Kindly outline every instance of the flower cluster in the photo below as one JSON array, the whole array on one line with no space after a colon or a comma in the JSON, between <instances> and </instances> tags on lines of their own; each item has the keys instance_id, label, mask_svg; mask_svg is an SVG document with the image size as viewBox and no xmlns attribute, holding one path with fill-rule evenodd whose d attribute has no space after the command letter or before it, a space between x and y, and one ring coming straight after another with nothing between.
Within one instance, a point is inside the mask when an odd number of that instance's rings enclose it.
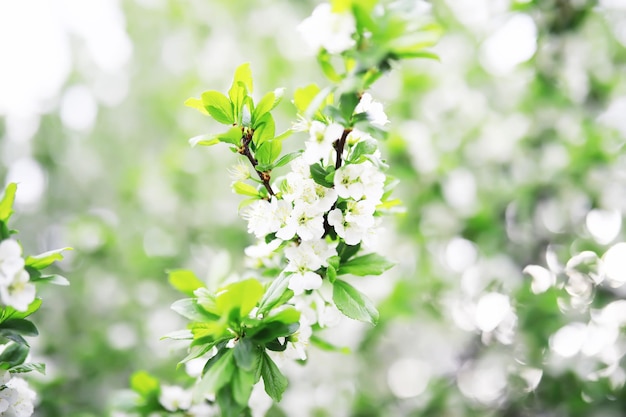
<instances>
[{"instance_id":1,"label":"flower cluster","mask_svg":"<svg viewBox=\"0 0 626 417\"><path fill-rule=\"evenodd\" d=\"M303 154L290 163L291 172L275 181L274 188L280 191L268 200L260 199L251 204L242 215L248 222L248 231L261 240L257 244L247 249L247 253L257 258L269 257L280 247L284 248L285 267L284 272L290 274L289 287L298 296L306 291L319 289L322 285L322 276L318 271L329 266L328 260L337 254L337 237L350 246L364 244L367 248L376 237L377 208L382 202L386 178L381 169L382 165L374 138L369 134L356 128L347 128L333 121L314 120L309 122L303 119L299 126L307 129L308 136ZM355 115L363 112L371 122L383 126L388 121L381 104L372 100L368 93L362 95L354 111ZM327 173L322 179L319 172Z\"/></svg>"},{"instance_id":2,"label":"flower cluster","mask_svg":"<svg viewBox=\"0 0 626 417\"><path fill-rule=\"evenodd\" d=\"M12 377L11 373L4 370L0 370L0 415L7 417L28 417L32 415L34 411L34 402L36 399L36 393L31 389L26 381L20 378Z\"/></svg>"},{"instance_id":3,"label":"flower cluster","mask_svg":"<svg viewBox=\"0 0 626 417\"><path fill-rule=\"evenodd\" d=\"M35 287L30 281L30 275L24 270L25 262L22 256L22 250L19 244L15 240L8 239L0 242L0 299L5 306L9 306L19 311L26 311L29 305L34 301L36 293Z\"/></svg>"}]
</instances>

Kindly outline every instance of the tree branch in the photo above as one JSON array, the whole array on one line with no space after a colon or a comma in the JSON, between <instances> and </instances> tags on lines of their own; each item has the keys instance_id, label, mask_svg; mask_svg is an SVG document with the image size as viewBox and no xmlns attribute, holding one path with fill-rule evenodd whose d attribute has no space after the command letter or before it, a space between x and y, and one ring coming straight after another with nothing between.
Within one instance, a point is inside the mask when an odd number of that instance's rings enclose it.
<instances>
[{"instance_id":1,"label":"tree branch","mask_svg":"<svg viewBox=\"0 0 626 417\"><path fill-rule=\"evenodd\" d=\"M249 146L250 142L252 141L253 131L250 131L242 136L242 146L238 150L239 153L247 157L247 158L255 170L269 194L269 195L274 196L275 194L270 184L271 175L267 172L262 172L256 169L258 162L254 157L251 152Z\"/></svg>"}]
</instances>

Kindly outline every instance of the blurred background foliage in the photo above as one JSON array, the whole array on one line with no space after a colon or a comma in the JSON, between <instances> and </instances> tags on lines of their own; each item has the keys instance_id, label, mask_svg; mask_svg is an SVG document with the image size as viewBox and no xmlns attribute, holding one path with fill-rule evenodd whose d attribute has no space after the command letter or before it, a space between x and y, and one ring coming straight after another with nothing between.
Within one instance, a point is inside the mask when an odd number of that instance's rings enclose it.
<instances>
[{"instance_id":1,"label":"blurred background foliage","mask_svg":"<svg viewBox=\"0 0 626 417\"><path fill-rule=\"evenodd\" d=\"M419 4L419 14L431 14L446 31L436 50L442 62L408 61L377 83L372 95L383 103L392 122L388 141L382 146L406 209L391 221L380 247L399 264L387 276L363 280L368 294L380 304L381 322L375 329L345 319L339 328L328 330L328 340L353 349L353 355L313 351L307 365L289 367L290 387L275 416L620 416L626 399L623 334L592 333L599 311L626 294L619 286L596 286L563 273L568 259L585 249L601 254L624 237L621 226L626 207L626 158L622 149L626 135L626 4L620 0L436 0ZM91 0L0 2L0 179L20 182L14 224L27 254L69 245L76 248L60 266L72 282L71 288L43 288L44 305L36 320L42 332L32 354L49 365L46 377L31 377L41 396L37 416L106 416L115 392L126 387L130 373L143 368L168 381L177 381L175 363L184 355L173 342L158 339L183 325L168 306L179 296L167 285L166 269L191 268L207 280L220 280L232 273L245 274L243 248L252 242L236 212L240 198L230 192L227 170L235 161L228 148L190 149L186 139L220 128L181 103L207 89L226 90L235 66L250 61L257 94L284 86L289 97L297 87L324 80L296 27L312 10L316 2L276 0L245 1ZM544 265L558 284L544 292L532 291L533 278L521 271L529 264ZM287 129L296 111L286 100L276 111L278 131ZM623 307L608 319L618 331L626 321ZM294 134L290 146L296 149L304 138Z\"/></svg>"}]
</instances>

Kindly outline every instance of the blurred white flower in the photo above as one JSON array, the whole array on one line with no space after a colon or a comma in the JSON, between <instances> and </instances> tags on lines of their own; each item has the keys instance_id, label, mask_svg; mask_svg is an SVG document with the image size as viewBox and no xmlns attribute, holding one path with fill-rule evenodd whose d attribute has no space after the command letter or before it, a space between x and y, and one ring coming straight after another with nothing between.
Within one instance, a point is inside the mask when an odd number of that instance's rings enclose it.
<instances>
[{"instance_id":1,"label":"blurred white flower","mask_svg":"<svg viewBox=\"0 0 626 417\"><path fill-rule=\"evenodd\" d=\"M24 267L24 260L22 257L22 250L19 244L13 240L8 239L0 242L0 284L7 284L13 281L14 277L22 271Z\"/></svg>"},{"instance_id":2,"label":"blurred white flower","mask_svg":"<svg viewBox=\"0 0 626 417\"><path fill-rule=\"evenodd\" d=\"M307 18L298 26L298 30L310 46L315 49L323 48L332 54L338 54L354 46L356 42L352 37L356 30L356 23L354 17L351 12L337 13L332 13L330 4L324 3L316 7L311 16Z\"/></svg>"},{"instance_id":3,"label":"blurred white flower","mask_svg":"<svg viewBox=\"0 0 626 417\"><path fill-rule=\"evenodd\" d=\"M160 404L169 411L187 410L191 407L192 401L192 393L178 386L163 385L161 388L161 393L159 399Z\"/></svg>"},{"instance_id":4,"label":"blurred white flower","mask_svg":"<svg viewBox=\"0 0 626 417\"><path fill-rule=\"evenodd\" d=\"M20 378L13 378L7 382L4 389L0 391L0 409L2 417L30 417L34 412L34 403L36 399L36 393L31 389L26 381ZM9 406L3 410L2 409L8 402Z\"/></svg>"},{"instance_id":5,"label":"blurred white flower","mask_svg":"<svg viewBox=\"0 0 626 417\"><path fill-rule=\"evenodd\" d=\"M21 255L22 250L18 243L12 240L5 240L0 243L0 298L3 304L14 308L19 311L26 311L30 303L35 300L36 290L35 286L30 282L30 276L24 269L25 262Z\"/></svg>"},{"instance_id":6,"label":"blurred white flower","mask_svg":"<svg viewBox=\"0 0 626 417\"><path fill-rule=\"evenodd\" d=\"M372 125L382 128L389 122L389 120L385 112L382 104L378 102L373 100L371 95L368 93L364 93L361 98L359 103L355 109L355 113L366 113L368 118Z\"/></svg>"},{"instance_id":7,"label":"blurred white flower","mask_svg":"<svg viewBox=\"0 0 626 417\"><path fill-rule=\"evenodd\" d=\"M334 123L327 125L318 121L313 121L309 130L310 137L305 143L306 148L302 156L307 163L312 165L322 160L326 163L330 160L330 156L334 150L332 143L341 137L344 129L341 125Z\"/></svg>"},{"instance_id":8,"label":"blurred white flower","mask_svg":"<svg viewBox=\"0 0 626 417\"><path fill-rule=\"evenodd\" d=\"M533 293L537 294L542 293L546 291L551 287L555 285L556 281L556 277L554 273L543 267L538 265L528 265L523 269L523 273L529 274L532 278L531 289Z\"/></svg>"}]
</instances>

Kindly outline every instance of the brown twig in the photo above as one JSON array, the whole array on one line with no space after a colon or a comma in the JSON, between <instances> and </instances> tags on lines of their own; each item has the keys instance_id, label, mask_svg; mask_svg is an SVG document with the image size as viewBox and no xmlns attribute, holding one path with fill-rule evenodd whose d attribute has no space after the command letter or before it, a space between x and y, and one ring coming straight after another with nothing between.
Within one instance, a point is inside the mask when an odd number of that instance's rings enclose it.
<instances>
[{"instance_id":1,"label":"brown twig","mask_svg":"<svg viewBox=\"0 0 626 417\"><path fill-rule=\"evenodd\" d=\"M274 196L275 194L270 184L271 177L269 172L263 172L256 169L258 162L252 154L249 147L251 140L252 142L253 132L254 131L250 130L242 136L242 146L238 150L239 153L247 157L247 158L255 170L269 194L269 195Z\"/></svg>"}]
</instances>

